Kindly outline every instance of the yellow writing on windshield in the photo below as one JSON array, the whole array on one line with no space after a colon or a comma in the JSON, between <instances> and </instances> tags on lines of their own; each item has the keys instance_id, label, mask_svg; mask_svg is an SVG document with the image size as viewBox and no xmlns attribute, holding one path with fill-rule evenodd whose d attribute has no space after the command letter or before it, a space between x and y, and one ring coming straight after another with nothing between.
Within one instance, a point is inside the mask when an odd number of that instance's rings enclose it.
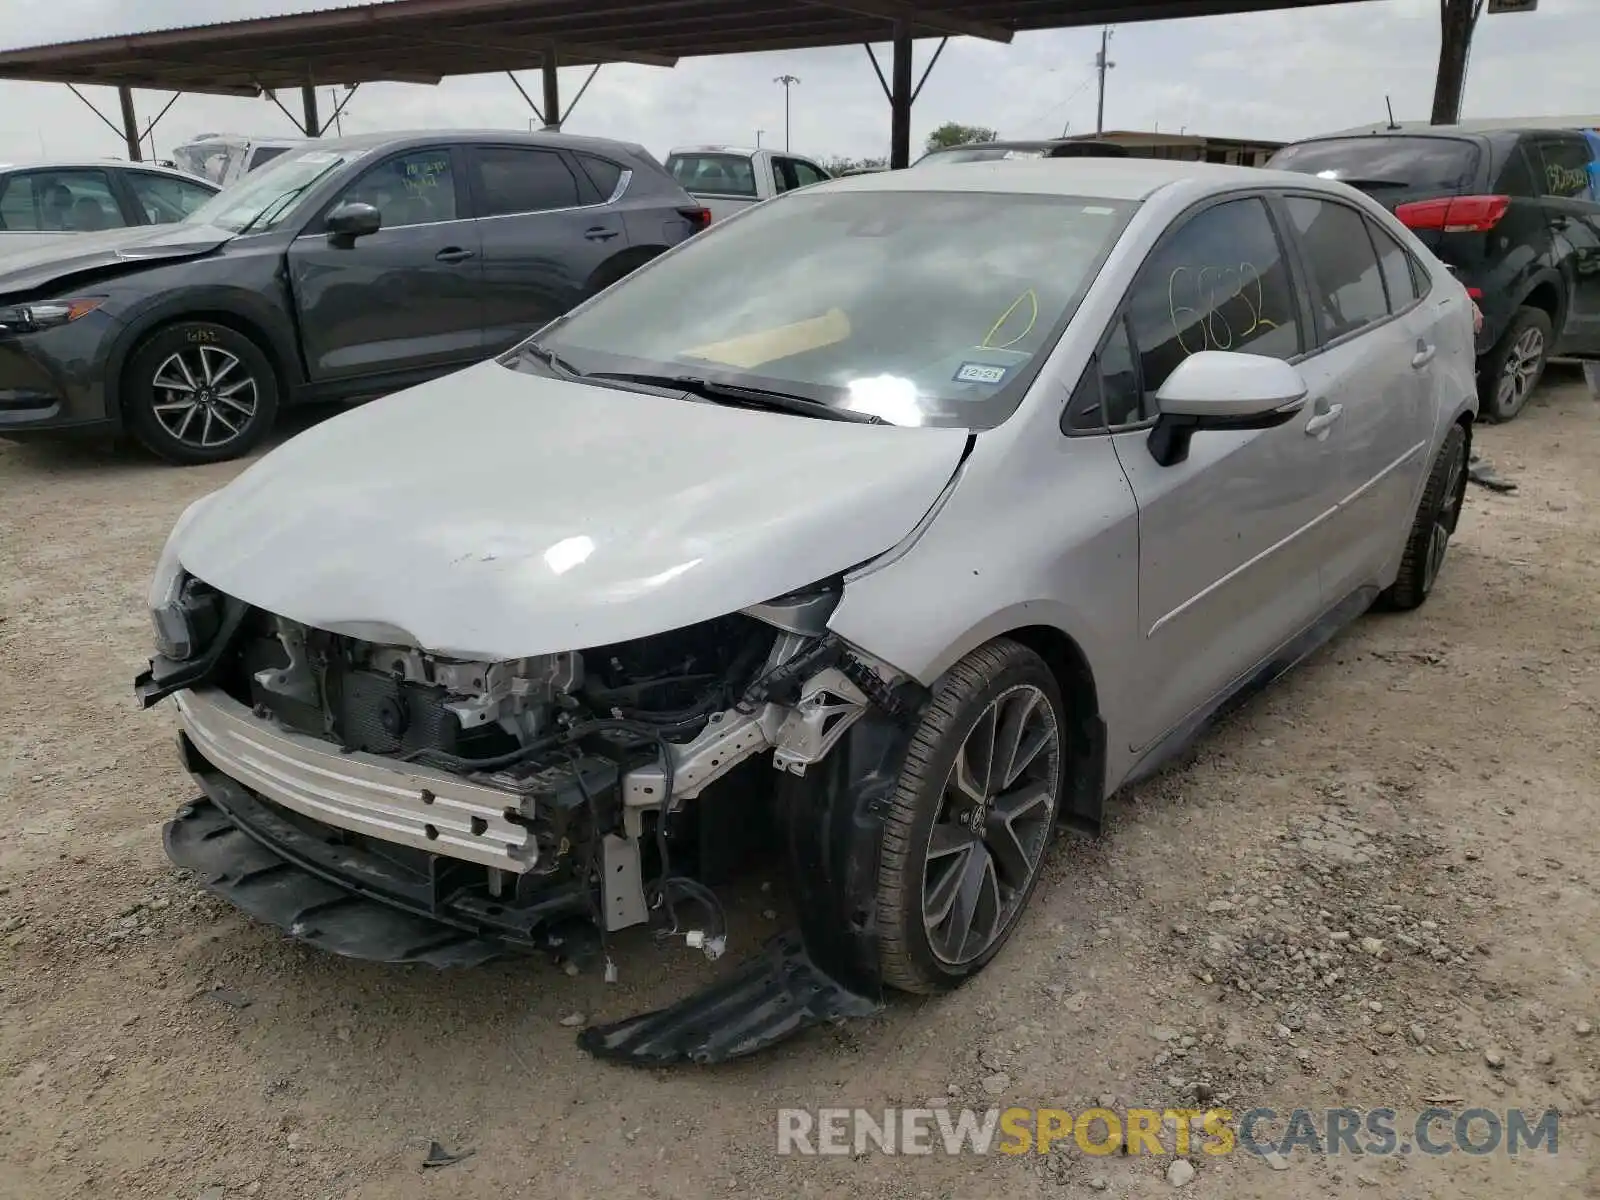
<instances>
[{"instance_id":1,"label":"yellow writing on windshield","mask_svg":"<svg viewBox=\"0 0 1600 1200\"><path fill-rule=\"evenodd\" d=\"M1004 349L1015 345L1031 333L1039 317L1039 304L1037 295L1033 288L1028 288L1004 311L979 344L980 349ZM1024 326L1008 340L998 343L993 340L1019 311L1028 314Z\"/></svg>"}]
</instances>

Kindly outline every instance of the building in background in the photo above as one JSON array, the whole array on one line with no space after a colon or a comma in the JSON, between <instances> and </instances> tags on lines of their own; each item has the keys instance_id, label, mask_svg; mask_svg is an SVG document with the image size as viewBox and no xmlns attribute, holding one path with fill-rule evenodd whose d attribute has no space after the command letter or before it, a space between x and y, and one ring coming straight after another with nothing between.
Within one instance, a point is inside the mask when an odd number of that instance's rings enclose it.
<instances>
[{"instance_id":1,"label":"building in background","mask_svg":"<svg viewBox=\"0 0 1600 1200\"><path fill-rule=\"evenodd\" d=\"M1154 132L1128 131L1107 131L1103 133L1078 135L1063 140L1110 142L1125 147L1133 157L1152 158L1251 166L1262 166L1284 143L1275 141Z\"/></svg>"}]
</instances>

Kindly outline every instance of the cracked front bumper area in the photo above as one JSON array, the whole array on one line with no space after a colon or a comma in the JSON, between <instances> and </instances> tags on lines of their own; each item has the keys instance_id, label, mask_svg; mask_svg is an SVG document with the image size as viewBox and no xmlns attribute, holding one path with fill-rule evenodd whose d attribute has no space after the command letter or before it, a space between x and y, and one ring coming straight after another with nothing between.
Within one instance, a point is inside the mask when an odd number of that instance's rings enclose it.
<instances>
[{"instance_id":1,"label":"cracked front bumper area","mask_svg":"<svg viewBox=\"0 0 1600 1200\"><path fill-rule=\"evenodd\" d=\"M274 761L259 744L232 748L227 773L219 769L215 742L203 752L187 730L179 739L182 758L204 792L165 826L165 849L174 863L192 871L206 889L248 914L331 953L373 961L471 967L516 950L567 954L592 950L596 939L594 900L577 883L553 886L529 874L515 877L498 896L488 893L484 867L347 828L340 830L267 798L231 772L265 772ZM665 1008L585 1030L578 1043L594 1056L642 1065L722 1062L754 1053L817 1024L873 1014L885 1004L878 958L875 893L884 811L912 725L873 709L855 723L831 755L802 776L784 774L776 807L800 929L779 936L699 992ZM333 753L326 768L347 770L358 756ZM303 800L272 776L275 797Z\"/></svg>"}]
</instances>

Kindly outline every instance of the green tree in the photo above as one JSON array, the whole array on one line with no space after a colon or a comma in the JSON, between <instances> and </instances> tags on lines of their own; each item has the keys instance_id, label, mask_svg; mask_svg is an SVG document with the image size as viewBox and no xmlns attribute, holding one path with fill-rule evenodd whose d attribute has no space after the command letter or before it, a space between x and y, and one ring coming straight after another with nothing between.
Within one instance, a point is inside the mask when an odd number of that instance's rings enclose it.
<instances>
[{"instance_id":1,"label":"green tree","mask_svg":"<svg viewBox=\"0 0 1600 1200\"><path fill-rule=\"evenodd\" d=\"M929 134L925 144L926 151L930 152L956 146L997 140L997 132L989 128L965 125L955 122L946 122Z\"/></svg>"}]
</instances>

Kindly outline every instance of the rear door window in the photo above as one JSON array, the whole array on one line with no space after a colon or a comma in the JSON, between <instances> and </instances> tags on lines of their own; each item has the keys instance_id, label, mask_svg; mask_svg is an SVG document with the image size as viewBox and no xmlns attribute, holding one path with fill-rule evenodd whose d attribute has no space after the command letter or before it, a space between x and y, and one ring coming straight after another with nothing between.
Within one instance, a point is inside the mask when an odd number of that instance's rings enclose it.
<instances>
[{"instance_id":1,"label":"rear door window","mask_svg":"<svg viewBox=\"0 0 1600 1200\"><path fill-rule=\"evenodd\" d=\"M579 152L576 156L580 165L592 182L602 201L608 201L615 197L625 169L610 160Z\"/></svg>"},{"instance_id":2,"label":"rear door window","mask_svg":"<svg viewBox=\"0 0 1600 1200\"><path fill-rule=\"evenodd\" d=\"M1411 267L1410 257L1401 245L1386 230L1368 221L1368 231L1377 250L1381 276L1388 295L1390 312L1400 312L1420 297Z\"/></svg>"},{"instance_id":3,"label":"rear door window","mask_svg":"<svg viewBox=\"0 0 1600 1200\"><path fill-rule=\"evenodd\" d=\"M1324 139L1287 146L1276 153L1268 163L1268 167L1337 179L1368 192L1381 202L1391 204L1391 197L1416 194L1455 195L1468 191L1477 172L1479 149L1472 141L1443 137L1381 136Z\"/></svg>"},{"instance_id":4,"label":"rear door window","mask_svg":"<svg viewBox=\"0 0 1600 1200\"><path fill-rule=\"evenodd\" d=\"M742 198L757 198L758 191L751 159L741 155L722 153L673 154L667 161L668 170L685 190L694 193Z\"/></svg>"},{"instance_id":5,"label":"rear door window","mask_svg":"<svg viewBox=\"0 0 1600 1200\"><path fill-rule=\"evenodd\" d=\"M580 203L578 182L561 154L554 150L508 147L480 147L473 150L480 189L480 217L535 213L577 207Z\"/></svg>"},{"instance_id":6,"label":"rear door window","mask_svg":"<svg viewBox=\"0 0 1600 1200\"><path fill-rule=\"evenodd\" d=\"M1590 178L1589 169L1591 158L1588 145L1581 137L1561 138L1546 137L1535 140L1528 147L1537 159L1540 170L1537 180L1542 195L1566 199L1588 199L1590 195Z\"/></svg>"},{"instance_id":7,"label":"rear door window","mask_svg":"<svg viewBox=\"0 0 1600 1200\"><path fill-rule=\"evenodd\" d=\"M1383 278L1364 215L1344 204L1307 196L1291 196L1284 198L1290 225L1298 240L1310 272L1309 289L1313 309L1319 318L1323 343L1348 335L1390 314Z\"/></svg>"},{"instance_id":8,"label":"rear door window","mask_svg":"<svg viewBox=\"0 0 1600 1200\"><path fill-rule=\"evenodd\" d=\"M93 169L65 169L21 172L0 179L0 226L7 231L48 232L87 232L124 227L127 222L112 190L110 181L104 171Z\"/></svg>"}]
</instances>

